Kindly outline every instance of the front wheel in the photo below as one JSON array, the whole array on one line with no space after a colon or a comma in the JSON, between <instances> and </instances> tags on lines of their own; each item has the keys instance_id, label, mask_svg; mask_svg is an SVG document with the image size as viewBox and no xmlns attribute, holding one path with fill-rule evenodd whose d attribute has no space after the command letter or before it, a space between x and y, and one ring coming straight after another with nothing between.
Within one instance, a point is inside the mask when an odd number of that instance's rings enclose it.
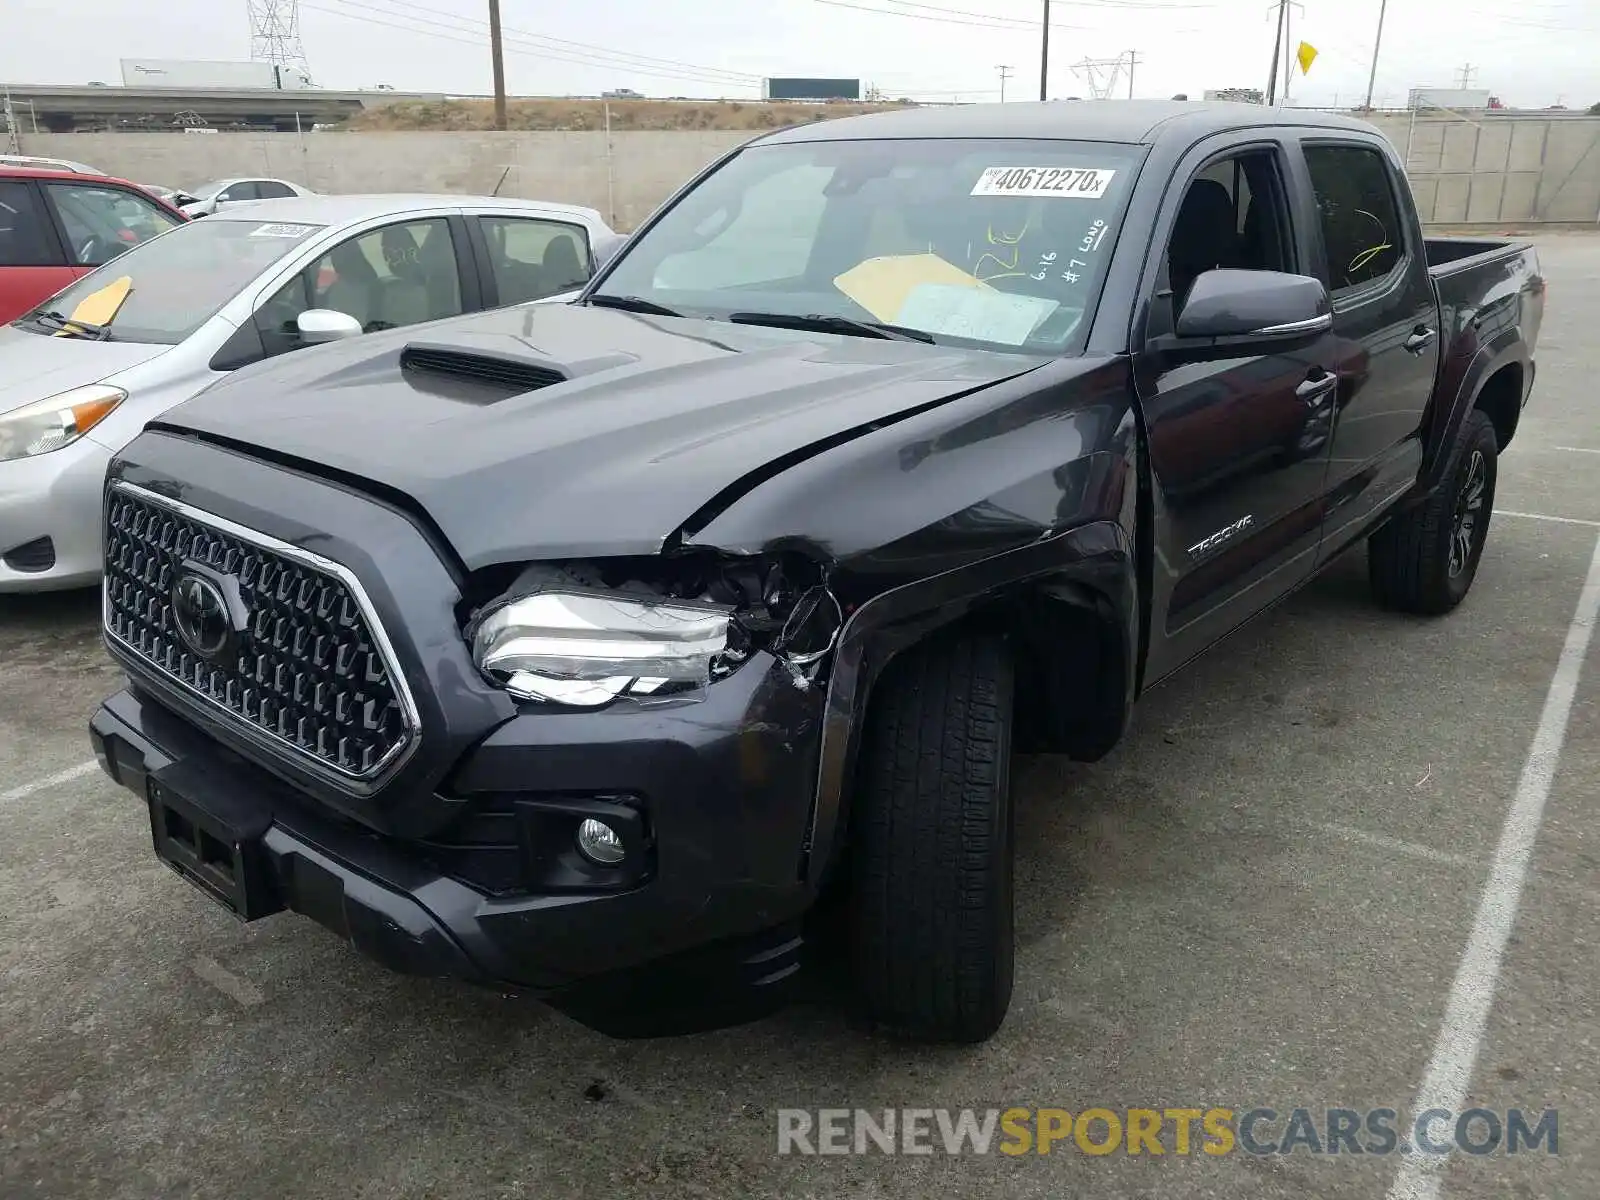
<instances>
[{"instance_id":1,"label":"front wheel","mask_svg":"<svg viewBox=\"0 0 1600 1200\"><path fill-rule=\"evenodd\" d=\"M1011 655L1000 636L983 633L944 637L906 652L890 665L869 709L859 782L852 810L852 942L856 974L872 1017L891 1030L929 1042L977 1042L999 1028L1009 1006L1013 983L1013 822L1009 787L1014 687Z\"/></svg>"},{"instance_id":2,"label":"front wheel","mask_svg":"<svg viewBox=\"0 0 1600 1200\"><path fill-rule=\"evenodd\" d=\"M1457 434L1446 484L1424 503L1389 520L1370 536L1368 549L1370 582L1381 604L1397 610L1426 615L1444 614L1457 606L1471 588L1487 538L1497 479L1498 442L1491 420L1481 409L1470 412Z\"/></svg>"}]
</instances>

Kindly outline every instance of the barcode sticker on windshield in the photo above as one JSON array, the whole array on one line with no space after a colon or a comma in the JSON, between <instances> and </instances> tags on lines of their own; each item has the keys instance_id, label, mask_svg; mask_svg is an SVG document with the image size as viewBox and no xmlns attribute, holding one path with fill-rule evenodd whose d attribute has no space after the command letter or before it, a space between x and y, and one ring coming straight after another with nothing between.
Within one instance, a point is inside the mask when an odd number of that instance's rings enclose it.
<instances>
[{"instance_id":1,"label":"barcode sticker on windshield","mask_svg":"<svg viewBox=\"0 0 1600 1200\"><path fill-rule=\"evenodd\" d=\"M985 168L969 194L975 196L1041 196L1094 199L1103 196L1116 174L1114 169L1028 167L1001 167Z\"/></svg>"},{"instance_id":2,"label":"barcode sticker on windshield","mask_svg":"<svg viewBox=\"0 0 1600 1200\"><path fill-rule=\"evenodd\" d=\"M273 223L260 225L248 236L255 237L290 238L297 239L305 236L313 230L314 226L309 225L286 223Z\"/></svg>"}]
</instances>

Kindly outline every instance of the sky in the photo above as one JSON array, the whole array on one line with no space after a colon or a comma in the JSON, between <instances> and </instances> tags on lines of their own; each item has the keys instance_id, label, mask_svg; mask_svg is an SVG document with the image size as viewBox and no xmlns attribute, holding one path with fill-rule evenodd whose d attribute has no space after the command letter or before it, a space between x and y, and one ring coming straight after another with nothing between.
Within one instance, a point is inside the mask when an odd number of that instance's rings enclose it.
<instances>
[{"instance_id":1,"label":"sky","mask_svg":"<svg viewBox=\"0 0 1600 1200\"><path fill-rule=\"evenodd\" d=\"M501 0L507 88L512 95L572 95L626 87L650 96L756 98L764 75L853 76L889 96L934 101L1001 100L1001 66L1007 101L1039 96L1041 0ZM1457 87L1467 66L1472 87L1486 88L1508 106L1586 108L1600 99L1600 4L1595 0L1388 0L1372 98L1378 107L1401 107L1411 86ZM1049 97L1093 95L1089 74L1073 65L1134 54L1133 95L1199 97L1206 88L1266 87L1277 11L1271 0L1051 0ZM245 60L251 55L247 0L75 0L65 21L57 0L5 0L6 28L0 43L0 83L119 83L121 58ZM320 86L486 94L492 90L485 0L299 0L300 32L311 74ZM1307 41L1320 52L1306 75L1294 67L1289 103L1346 106L1365 97L1381 0L1305 0L1288 6L1291 42ZM1115 78L1116 95L1129 94L1126 65Z\"/></svg>"}]
</instances>

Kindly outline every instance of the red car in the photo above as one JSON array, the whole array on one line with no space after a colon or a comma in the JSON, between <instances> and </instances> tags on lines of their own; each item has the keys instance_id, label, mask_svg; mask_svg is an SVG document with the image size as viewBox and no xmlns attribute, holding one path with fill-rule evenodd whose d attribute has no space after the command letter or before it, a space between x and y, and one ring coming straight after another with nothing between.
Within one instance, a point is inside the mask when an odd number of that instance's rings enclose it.
<instances>
[{"instance_id":1,"label":"red car","mask_svg":"<svg viewBox=\"0 0 1600 1200\"><path fill-rule=\"evenodd\" d=\"M32 168L0 167L0 323L11 322L91 270L137 244L189 219L184 213L130 182L105 176Z\"/></svg>"}]
</instances>

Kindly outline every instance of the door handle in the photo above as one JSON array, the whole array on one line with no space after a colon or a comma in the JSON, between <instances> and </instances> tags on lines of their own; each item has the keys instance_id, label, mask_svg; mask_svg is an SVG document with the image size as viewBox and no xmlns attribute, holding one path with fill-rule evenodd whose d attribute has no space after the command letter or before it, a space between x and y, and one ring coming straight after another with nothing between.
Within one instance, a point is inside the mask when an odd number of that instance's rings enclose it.
<instances>
[{"instance_id":1,"label":"door handle","mask_svg":"<svg viewBox=\"0 0 1600 1200\"><path fill-rule=\"evenodd\" d=\"M1314 377L1308 378L1299 384L1295 390L1296 395L1309 406L1316 407L1334 391L1338 382L1337 374L1329 372L1322 372Z\"/></svg>"},{"instance_id":2,"label":"door handle","mask_svg":"<svg viewBox=\"0 0 1600 1200\"><path fill-rule=\"evenodd\" d=\"M1432 343L1436 335L1435 329L1424 326L1418 326L1403 344L1405 349L1414 354L1419 354Z\"/></svg>"}]
</instances>

